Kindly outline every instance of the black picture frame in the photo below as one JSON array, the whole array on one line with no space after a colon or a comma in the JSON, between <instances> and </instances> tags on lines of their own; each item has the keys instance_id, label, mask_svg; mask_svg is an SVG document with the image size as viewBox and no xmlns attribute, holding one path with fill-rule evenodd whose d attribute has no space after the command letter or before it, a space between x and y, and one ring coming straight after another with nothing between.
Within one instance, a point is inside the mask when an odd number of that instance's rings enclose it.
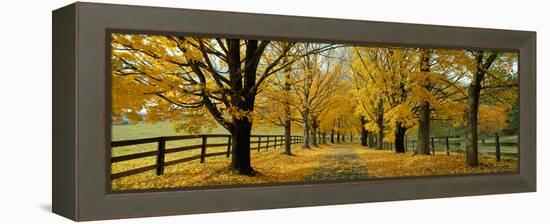
<instances>
[{"instance_id":1,"label":"black picture frame","mask_svg":"<svg viewBox=\"0 0 550 224\"><path fill-rule=\"evenodd\" d=\"M292 207L402 200L526 192L536 192L536 32L363 21L226 12L77 2L53 11L53 72L53 101L52 190L53 212L76 221L199 213ZM166 35L186 33L231 37L361 44L375 46L394 46L511 51L519 53L520 118L519 133L519 172L515 173L389 178L350 182L277 184L224 187L117 193L110 191L109 179L110 121L110 78L109 54L110 32L119 31Z\"/></svg>"}]
</instances>

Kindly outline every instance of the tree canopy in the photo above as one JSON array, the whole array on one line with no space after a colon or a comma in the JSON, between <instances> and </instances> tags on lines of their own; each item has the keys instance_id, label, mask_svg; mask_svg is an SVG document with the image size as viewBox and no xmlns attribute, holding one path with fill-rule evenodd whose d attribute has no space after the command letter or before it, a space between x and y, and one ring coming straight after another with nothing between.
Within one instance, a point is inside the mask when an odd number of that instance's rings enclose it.
<instances>
[{"instance_id":1,"label":"tree canopy","mask_svg":"<svg viewBox=\"0 0 550 224\"><path fill-rule=\"evenodd\" d=\"M131 121L171 121L177 124L177 128L188 133L205 133L218 126L224 127L232 136L233 158L231 167L244 174L254 174L250 161L250 136L253 126L264 125L285 127L285 133L303 131L304 147L317 143L318 136L339 135L356 135L362 132L362 138L375 138L379 149L384 142L393 142L397 153L404 152L404 136L413 131L418 133L418 154L429 154L427 140L430 136L430 121L443 122L451 126L466 129L470 143L468 154L477 154L477 133L497 133L508 128L517 128L517 103L518 93L517 54L502 52L394 47L373 47L338 44L300 43L280 41L127 34L112 34L112 119L127 118ZM468 164L474 166L478 163L469 160Z\"/></svg>"}]
</instances>

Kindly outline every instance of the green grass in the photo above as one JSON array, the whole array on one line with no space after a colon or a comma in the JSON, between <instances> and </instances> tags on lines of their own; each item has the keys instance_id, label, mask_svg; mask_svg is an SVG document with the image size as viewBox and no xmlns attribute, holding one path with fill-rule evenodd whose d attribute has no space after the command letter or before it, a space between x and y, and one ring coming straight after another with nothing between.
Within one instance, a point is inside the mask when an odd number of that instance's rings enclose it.
<instances>
[{"instance_id":1,"label":"green grass","mask_svg":"<svg viewBox=\"0 0 550 224\"><path fill-rule=\"evenodd\" d=\"M153 137L165 136L180 135L186 135L191 133L181 132L175 132L174 125L170 122L158 122L154 123L143 123L123 125L112 125L112 141L146 138ZM273 127L261 126L259 127L255 127L252 132L253 135L283 135L285 130L281 127ZM229 132L222 127L218 126L209 133L204 134L229 134ZM297 133L293 133L296 135Z\"/></svg>"},{"instance_id":2,"label":"green grass","mask_svg":"<svg viewBox=\"0 0 550 224\"><path fill-rule=\"evenodd\" d=\"M458 152L465 151L466 144L466 140L462 136L462 138L453 139L449 139L450 144L450 151L456 151ZM478 146L479 153L494 153L496 150L495 146L482 145L480 138ZM500 136L500 143L512 143L517 142L517 135L511 135L509 136ZM438 143L437 139L434 143L435 151L446 151L445 139L440 139ZM500 146L501 152L506 153L518 153L518 146ZM485 139L485 143L494 143L495 141L494 137L489 137ZM412 142L407 145L408 148L412 149ZM460 145L452 145L452 143L460 143ZM410 135L410 139L414 139Z\"/></svg>"}]
</instances>

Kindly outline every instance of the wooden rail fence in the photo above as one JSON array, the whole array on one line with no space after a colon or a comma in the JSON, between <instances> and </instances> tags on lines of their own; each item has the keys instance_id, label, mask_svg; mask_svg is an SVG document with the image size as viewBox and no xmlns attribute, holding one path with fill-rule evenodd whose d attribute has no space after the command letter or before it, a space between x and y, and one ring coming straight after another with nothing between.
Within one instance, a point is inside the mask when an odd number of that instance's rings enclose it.
<instances>
[{"instance_id":1,"label":"wooden rail fence","mask_svg":"<svg viewBox=\"0 0 550 224\"><path fill-rule=\"evenodd\" d=\"M196 160L200 160L200 163L204 163L206 158L210 157L223 156L230 157L231 153L231 136L219 134L208 134L206 135L193 135L167 136L150 138L115 141L111 141L111 149L118 147L152 143L157 143L157 149L154 151L150 151L132 154L111 157L111 164L114 163L154 156L156 156L156 164L116 173L111 174L111 181L120 178L145 172L151 170L156 170L156 175L163 175L165 167L185 162ZM257 150L258 152L262 149L270 149L285 145L285 135L251 135L251 140L256 139L250 142L251 146L256 144L256 147L251 147L251 150ZM187 157L165 162L165 155L173 153L186 151L200 149L200 154L198 155ZM185 140L192 139L201 139L201 144L191 145L166 149L166 142L170 141ZM228 142L222 143L208 143L208 139L214 138L226 138ZM226 147L226 150L222 152L207 153L207 148ZM302 142L302 136L291 136L291 144L298 144Z\"/></svg>"},{"instance_id":2,"label":"wooden rail fence","mask_svg":"<svg viewBox=\"0 0 550 224\"><path fill-rule=\"evenodd\" d=\"M430 137L430 141L432 153L435 153L435 146L436 144L445 146L446 153L449 154L450 146L460 146L465 143L461 141L463 141L462 136L441 136L437 137ZM517 156L517 153L500 152L500 147L505 146L516 147L518 144L514 142L500 142L498 133L495 137L495 142L479 143L480 145L487 146L491 146L495 147L496 152L479 152L491 155L496 155L499 161L501 155L506 156ZM413 150L416 148L417 139L411 140L406 140L406 148L408 148L411 142Z\"/></svg>"}]
</instances>

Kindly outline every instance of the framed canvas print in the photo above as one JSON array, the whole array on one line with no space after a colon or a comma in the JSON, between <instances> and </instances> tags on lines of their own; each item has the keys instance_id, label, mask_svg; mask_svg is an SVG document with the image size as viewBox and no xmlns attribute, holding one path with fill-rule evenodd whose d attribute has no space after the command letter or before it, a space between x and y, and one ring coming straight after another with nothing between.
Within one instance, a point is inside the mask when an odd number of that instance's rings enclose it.
<instances>
[{"instance_id":1,"label":"framed canvas print","mask_svg":"<svg viewBox=\"0 0 550 224\"><path fill-rule=\"evenodd\" d=\"M524 192L536 191L536 151L535 62L536 34L532 32L270 15L86 3L76 3L53 11L53 212L74 220L90 220L369 202Z\"/></svg>"}]
</instances>

